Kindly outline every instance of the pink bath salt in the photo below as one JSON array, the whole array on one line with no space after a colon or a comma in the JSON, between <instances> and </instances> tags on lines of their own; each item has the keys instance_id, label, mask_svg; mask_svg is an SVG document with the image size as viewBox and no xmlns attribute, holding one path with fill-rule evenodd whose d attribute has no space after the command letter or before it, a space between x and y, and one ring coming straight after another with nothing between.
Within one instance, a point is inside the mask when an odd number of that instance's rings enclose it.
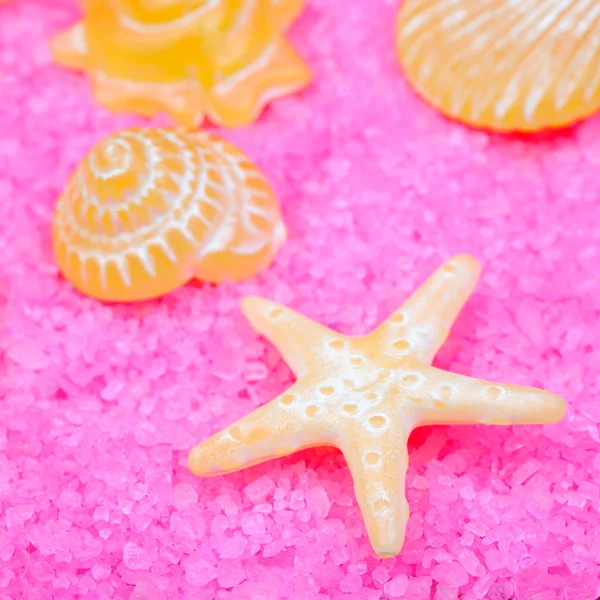
<instances>
[{"instance_id":1,"label":"pink bath salt","mask_svg":"<svg viewBox=\"0 0 600 600\"><path fill-rule=\"evenodd\" d=\"M249 500L254 504L258 504L264 501L275 489L275 483L268 476L263 476L244 487L244 493Z\"/></svg>"},{"instance_id":2,"label":"pink bath salt","mask_svg":"<svg viewBox=\"0 0 600 600\"><path fill-rule=\"evenodd\" d=\"M6 508L5 518L7 527L20 526L30 519L31 519L35 511L35 504L28 504L15 507Z\"/></svg>"},{"instance_id":3,"label":"pink bath salt","mask_svg":"<svg viewBox=\"0 0 600 600\"><path fill-rule=\"evenodd\" d=\"M195 489L189 483L181 483L174 486L173 491L173 506L178 510L183 510L189 506L197 503L198 499L198 495Z\"/></svg>"},{"instance_id":4,"label":"pink bath salt","mask_svg":"<svg viewBox=\"0 0 600 600\"><path fill-rule=\"evenodd\" d=\"M71 489L64 489L61 493L56 504L59 508L76 508L81 507L82 495L78 493Z\"/></svg>"},{"instance_id":5,"label":"pink bath salt","mask_svg":"<svg viewBox=\"0 0 600 600\"><path fill-rule=\"evenodd\" d=\"M498 549L492 547L492 549L484 551L483 554L487 566L490 571L496 571L502 569L506 564L506 559Z\"/></svg>"},{"instance_id":6,"label":"pink bath salt","mask_svg":"<svg viewBox=\"0 0 600 600\"><path fill-rule=\"evenodd\" d=\"M475 597L479 600L485 597L493 584L496 581L497 577L495 574L487 572L483 577L478 579L474 582L472 590Z\"/></svg>"},{"instance_id":7,"label":"pink bath salt","mask_svg":"<svg viewBox=\"0 0 600 600\"><path fill-rule=\"evenodd\" d=\"M109 576L111 572L111 568L106 564L100 564L93 565L91 572L93 579L98 582L105 580Z\"/></svg>"},{"instance_id":8,"label":"pink bath salt","mask_svg":"<svg viewBox=\"0 0 600 600\"><path fill-rule=\"evenodd\" d=\"M316 566L311 570L311 574L317 583L322 587L329 588L338 587L340 582L345 576L344 571L338 566L333 565L328 562L324 562L324 564Z\"/></svg>"},{"instance_id":9,"label":"pink bath salt","mask_svg":"<svg viewBox=\"0 0 600 600\"><path fill-rule=\"evenodd\" d=\"M310 489L307 494L306 498L309 508L316 517L321 518L327 517L331 506L331 504L326 492L323 487L319 486Z\"/></svg>"},{"instance_id":10,"label":"pink bath salt","mask_svg":"<svg viewBox=\"0 0 600 600\"><path fill-rule=\"evenodd\" d=\"M410 577L406 594L407 598L414 598L414 600L429 600L430 596L430 592L432 585L432 581L431 577L425 576L418 577Z\"/></svg>"},{"instance_id":11,"label":"pink bath salt","mask_svg":"<svg viewBox=\"0 0 600 600\"><path fill-rule=\"evenodd\" d=\"M339 585L341 591L347 593L354 593L362 588L362 578L359 574L355 573L349 573L340 580Z\"/></svg>"},{"instance_id":12,"label":"pink bath salt","mask_svg":"<svg viewBox=\"0 0 600 600\"><path fill-rule=\"evenodd\" d=\"M224 559L231 559L241 557L248 542L247 541L240 530L235 531L231 537L224 534L217 535L216 549L220 557Z\"/></svg>"},{"instance_id":13,"label":"pink bath salt","mask_svg":"<svg viewBox=\"0 0 600 600\"><path fill-rule=\"evenodd\" d=\"M382 585L388 581L389 581L390 577L387 570L382 566L378 566L372 571L371 576L374 582L380 585Z\"/></svg>"},{"instance_id":14,"label":"pink bath salt","mask_svg":"<svg viewBox=\"0 0 600 600\"><path fill-rule=\"evenodd\" d=\"M294 512L287 510L282 510L275 513L274 518L275 523L281 526L292 521L294 517Z\"/></svg>"},{"instance_id":15,"label":"pink bath salt","mask_svg":"<svg viewBox=\"0 0 600 600\"><path fill-rule=\"evenodd\" d=\"M152 560L148 552L143 548L132 542L127 542L123 548L123 562L128 569L135 570L148 570L152 564Z\"/></svg>"},{"instance_id":16,"label":"pink bath salt","mask_svg":"<svg viewBox=\"0 0 600 600\"><path fill-rule=\"evenodd\" d=\"M185 580L191 585L195 587L200 587L205 585L217 577L217 569L204 559L199 556L191 555L183 561L183 565L185 574Z\"/></svg>"},{"instance_id":17,"label":"pink bath salt","mask_svg":"<svg viewBox=\"0 0 600 600\"><path fill-rule=\"evenodd\" d=\"M225 588L230 588L240 583L246 579L246 572L241 561L238 559L222 559L217 565L217 578L219 585Z\"/></svg>"},{"instance_id":18,"label":"pink bath salt","mask_svg":"<svg viewBox=\"0 0 600 600\"><path fill-rule=\"evenodd\" d=\"M244 515L241 519L241 526L244 533L249 535L254 534L261 534L265 533L266 529L265 524L265 520L262 514L258 513L254 514L250 514Z\"/></svg>"},{"instance_id":19,"label":"pink bath salt","mask_svg":"<svg viewBox=\"0 0 600 600\"><path fill-rule=\"evenodd\" d=\"M405 575L399 575L388 581L384 586L384 593L393 598L402 598L408 588L409 582L409 578Z\"/></svg>"},{"instance_id":20,"label":"pink bath salt","mask_svg":"<svg viewBox=\"0 0 600 600\"><path fill-rule=\"evenodd\" d=\"M8 354L9 358L19 365L28 370L41 371L49 367L51 363L51 360L47 353L43 350L34 342L30 340L20 340L10 347Z\"/></svg>"},{"instance_id":21,"label":"pink bath salt","mask_svg":"<svg viewBox=\"0 0 600 600\"><path fill-rule=\"evenodd\" d=\"M306 509L302 509L297 512L296 517L300 522L304 523L308 523L311 519L311 512Z\"/></svg>"},{"instance_id":22,"label":"pink bath salt","mask_svg":"<svg viewBox=\"0 0 600 600\"><path fill-rule=\"evenodd\" d=\"M274 541L265 545L264 549L262 554L264 558L269 558L275 556L279 554L285 549L286 545L284 541L280 540L274 540Z\"/></svg>"},{"instance_id":23,"label":"pink bath salt","mask_svg":"<svg viewBox=\"0 0 600 600\"><path fill-rule=\"evenodd\" d=\"M468 549L464 549L459 552L457 557L462 566L465 568L469 575L480 577L486 574L486 569L474 552Z\"/></svg>"},{"instance_id":24,"label":"pink bath salt","mask_svg":"<svg viewBox=\"0 0 600 600\"><path fill-rule=\"evenodd\" d=\"M445 585L438 585L435 591L435 594L433 600L459 600L459 593L458 588L454 587L449 587Z\"/></svg>"},{"instance_id":25,"label":"pink bath salt","mask_svg":"<svg viewBox=\"0 0 600 600\"><path fill-rule=\"evenodd\" d=\"M431 575L434 580L449 587L458 588L468 583L469 579L469 575L463 566L457 562L437 564L432 570Z\"/></svg>"},{"instance_id":26,"label":"pink bath salt","mask_svg":"<svg viewBox=\"0 0 600 600\"><path fill-rule=\"evenodd\" d=\"M57 198L77 164L106 134L134 126L161 126L167 123L99 110L77 77L52 67L48 44L55 31L76 24L79 2L0 1L0 596L4 600L41 598L107 600L392 600L383 588L398 577L409 584L398 600L433 600L439 589L462 600L525 600L598 598L600 544L595 538L600 512L600 405L598 401L600 214L600 116L591 117L572 129L540 137L491 135L446 121L405 88L402 71L390 55L391 17L402 2L310 0L291 31L294 46L315 72L315 85L268 108L254 126L226 132L265 173L280 201L289 236L273 264L256 277L237 284L187 285L157 301L113 305L85 298L60 275L52 255L50 222ZM292 387L297 378L273 344L245 321L239 304L244 296L260 296L278 302L343 335L362 336L380 325L438 265L460 251L472 254L483 267L482 277L435 358L434 366L458 375L546 389L567 399L567 417L552 426L428 426L415 430L408 442L406 492L411 516L401 552L395 559L378 559L371 549L347 461L337 449L311 448L234 473L199 479L188 471L189 449ZM356 396L360 414L348 417L350 423L379 408L360 395L364 367L353 370L355 390L335 381L336 393ZM247 578L229 588L218 583L217 564L224 559L241 562ZM357 592L342 592L339 582L350 573L364 582ZM185 165L170 161L165 185L185 171ZM264 432L243 430L237 457L243 459L248 437ZM147 24L165 8L147 0ZM430 402L458 400L445 388ZM597 3L581 1L581 23ZM443 570L454 565L463 570L457 580ZM265 534L259 521L245 516L263 514ZM285 492L274 509L276 488ZM44 579L34 578L35 562ZM405 492L397 486L391 501Z\"/></svg>"},{"instance_id":27,"label":"pink bath salt","mask_svg":"<svg viewBox=\"0 0 600 600\"><path fill-rule=\"evenodd\" d=\"M373 588L369 588L363 587L358 591L356 595L359 600L380 600L382 597L382 591Z\"/></svg>"},{"instance_id":28,"label":"pink bath salt","mask_svg":"<svg viewBox=\"0 0 600 600\"><path fill-rule=\"evenodd\" d=\"M94 521L103 521L108 522L110 515L110 509L106 506L97 506L94 510L92 517Z\"/></svg>"},{"instance_id":29,"label":"pink bath salt","mask_svg":"<svg viewBox=\"0 0 600 600\"><path fill-rule=\"evenodd\" d=\"M178 564L182 556L182 552L181 551L170 546L165 546L159 549L159 555L169 563L172 564Z\"/></svg>"},{"instance_id":30,"label":"pink bath salt","mask_svg":"<svg viewBox=\"0 0 600 600\"><path fill-rule=\"evenodd\" d=\"M231 516L239 514L239 506L237 501L233 498L231 494L224 494L217 497L216 500L217 505L219 506L226 516Z\"/></svg>"},{"instance_id":31,"label":"pink bath salt","mask_svg":"<svg viewBox=\"0 0 600 600\"><path fill-rule=\"evenodd\" d=\"M246 581L234 587L231 592L230 600L280 600L280 597L277 591L264 584Z\"/></svg>"},{"instance_id":32,"label":"pink bath salt","mask_svg":"<svg viewBox=\"0 0 600 600\"><path fill-rule=\"evenodd\" d=\"M304 494L303 490L293 490L290 497L289 508L292 510L297 510L301 509L305 507Z\"/></svg>"}]
</instances>

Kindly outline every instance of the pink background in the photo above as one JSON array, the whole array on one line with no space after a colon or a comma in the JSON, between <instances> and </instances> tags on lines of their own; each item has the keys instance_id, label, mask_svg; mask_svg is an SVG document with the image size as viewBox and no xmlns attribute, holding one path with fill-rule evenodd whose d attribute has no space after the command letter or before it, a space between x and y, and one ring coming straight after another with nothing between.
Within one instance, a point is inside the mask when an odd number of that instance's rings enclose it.
<instances>
[{"instance_id":1,"label":"pink background","mask_svg":"<svg viewBox=\"0 0 600 600\"><path fill-rule=\"evenodd\" d=\"M392 24L398 4L389 0L311 0L291 38L314 70L315 84L304 93L275 103L252 128L225 133L262 166L279 195L290 235L273 268L249 282L215 287L191 284L158 301L131 306L108 306L80 296L58 274L51 253L50 224L53 205L67 177L83 154L107 132L144 121L127 115L114 116L94 104L86 78L53 66L47 49L50 36L77 19L75 0L13 0L0 7L0 522L0 598L227 599L273 600L384 599L593 600L600 592L600 486L598 366L600 195L600 116L565 132L524 139L484 134L445 120L411 93L395 60ZM411 442L407 493L412 513L404 549L398 558L381 561L371 552L342 455L331 449L312 450L228 476L202 481L186 469L187 452L193 445L283 390L292 376L276 351L250 329L239 309L240 297L253 292L285 303L346 334L366 332L397 306L441 261L458 252L471 252L483 263L483 278L435 362L438 366L477 377L543 387L566 396L569 414L560 425L544 427L437 427L416 431Z\"/></svg>"}]
</instances>

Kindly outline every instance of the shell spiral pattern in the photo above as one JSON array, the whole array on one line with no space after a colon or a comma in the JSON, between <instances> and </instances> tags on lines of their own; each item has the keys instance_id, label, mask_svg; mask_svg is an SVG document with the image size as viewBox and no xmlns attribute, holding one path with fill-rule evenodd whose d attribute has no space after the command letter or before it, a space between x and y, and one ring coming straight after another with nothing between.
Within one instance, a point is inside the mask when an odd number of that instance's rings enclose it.
<instances>
[{"instance_id":1,"label":"shell spiral pattern","mask_svg":"<svg viewBox=\"0 0 600 600\"><path fill-rule=\"evenodd\" d=\"M88 72L92 81L96 99L111 110L126 110L149 116L165 110L182 126L195 127L207 116L216 124L231 127L247 124L256 119L266 104L276 98L299 90L310 82L310 71L285 38L285 31L302 10L303 0L170 0L164 1L124 0L91 0L84 4L85 13L82 21L57 36L52 43L53 57L60 65Z\"/></svg>"},{"instance_id":2,"label":"shell spiral pattern","mask_svg":"<svg viewBox=\"0 0 600 600\"><path fill-rule=\"evenodd\" d=\"M474 126L499 131L532 131L569 125L590 115L600 108L600 4L595 0L434 0L406 0L401 8L397 23L397 50L406 75L419 94L446 115Z\"/></svg>"},{"instance_id":3,"label":"shell spiral pattern","mask_svg":"<svg viewBox=\"0 0 600 600\"><path fill-rule=\"evenodd\" d=\"M253 275L270 263L286 235L277 202L266 179L241 151L223 140L204 133L190 134L158 129L130 129L111 135L96 145L75 171L58 201L53 222L53 243L56 260L63 275L84 294L108 301L132 301L159 297L197 276L209 281L237 280Z\"/></svg>"}]
</instances>

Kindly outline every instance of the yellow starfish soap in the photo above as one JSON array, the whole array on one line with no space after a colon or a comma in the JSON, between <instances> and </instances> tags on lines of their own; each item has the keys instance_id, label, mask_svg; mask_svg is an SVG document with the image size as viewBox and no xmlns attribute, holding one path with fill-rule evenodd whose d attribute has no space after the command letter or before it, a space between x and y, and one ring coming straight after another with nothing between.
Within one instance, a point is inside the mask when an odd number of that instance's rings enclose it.
<instances>
[{"instance_id":1,"label":"yellow starfish soap","mask_svg":"<svg viewBox=\"0 0 600 600\"><path fill-rule=\"evenodd\" d=\"M53 222L53 244L55 258L63 275L79 290L89 296L108 301L133 301L158 297L182 285L194 277L208 282L235 281L252 276L270 264L287 235L276 198L266 179L241 151L221 138L201 132L185 133L162 129L129 129L111 135L99 142L81 162L70 179L56 206Z\"/></svg>"},{"instance_id":2,"label":"yellow starfish soap","mask_svg":"<svg viewBox=\"0 0 600 600\"><path fill-rule=\"evenodd\" d=\"M435 354L447 337L451 326L474 287L479 275L479 266L472 257L460 254L442 266L391 316L371 334L354 337L339 334L287 308L263 299L251 297L243 300L243 310L254 328L273 342L294 371L297 381L281 395L194 448L189 455L189 467L196 475L211 476L234 471L305 448L326 445L338 447L344 454L352 474L356 495L372 546L380 557L392 557L401 551L409 512L404 490L408 462L407 441L412 430L421 425L474 423L494 425L536 424L555 423L565 414L565 402L554 394L537 389L483 381L437 369L430 366Z\"/></svg>"},{"instance_id":3,"label":"yellow starfish soap","mask_svg":"<svg viewBox=\"0 0 600 600\"><path fill-rule=\"evenodd\" d=\"M500 131L532 131L569 125L590 115L600 109L600 3L591 0L407 0L402 3L398 18L396 34L398 54L407 77L420 95L446 115L476 127Z\"/></svg>"},{"instance_id":4,"label":"yellow starfish soap","mask_svg":"<svg viewBox=\"0 0 600 600\"><path fill-rule=\"evenodd\" d=\"M110 109L131 111L148 117L164 110L183 126L195 127L207 116L216 124L229 127L244 125L255 120L266 104L277 97L297 91L308 84L311 76L308 68L285 38L285 31L302 10L303 0L111 0L86 0L83 20L56 37L52 45L54 59L61 65L89 73L97 100Z\"/></svg>"}]
</instances>

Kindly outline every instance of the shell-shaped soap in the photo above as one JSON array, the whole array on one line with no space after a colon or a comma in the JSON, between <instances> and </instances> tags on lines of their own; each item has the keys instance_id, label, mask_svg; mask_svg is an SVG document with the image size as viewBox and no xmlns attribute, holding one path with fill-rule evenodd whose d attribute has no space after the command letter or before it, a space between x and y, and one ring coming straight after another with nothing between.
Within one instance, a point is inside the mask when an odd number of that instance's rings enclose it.
<instances>
[{"instance_id":1,"label":"shell-shaped soap","mask_svg":"<svg viewBox=\"0 0 600 600\"><path fill-rule=\"evenodd\" d=\"M165 110L181 125L191 127L200 124L206 116L219 125L231 127L247 124L255 120L266 104L275 98L297 91L308 84L311 77L308 68L285 38L285 31L301 11L304 0L91 0L84 4L84 20L55 37L52 48L55 60L62 65L87 72L92 80L96 100L114 111L126 110L149 116Z\"/></svg>"},{"instance_id":2,"label":"shell-shaped soap","mask_svg":"<svg viewBox=\"0 0 600 600\"><path fill-rule=\"evenodd\" d=\"M277 201L267 180L241 151L218 137L204 133L186 133L160 129L129 129L109 136L97 144L78 166L57 203L53 221L53 244L55 257L63 275L81 292L92 297L110 301L133 301L158 297L197 277L213 282L244 279L267 267L285 238L285 230Z\"/></svg>"},{"instance_id":3,"label":"shell-shaped soap","mask_svg":"<svg viewBox=\"0 0 600 600\"><path fill-rule=\"evenodd\" d=\"M501 131L532 131L569 125L590 115L600 108L600 3L592 0L431 0L406 0L402 5L397 23L397 50L406 75L419 94L446 115L476 127Z\"/></svg>"}]
</instances>

